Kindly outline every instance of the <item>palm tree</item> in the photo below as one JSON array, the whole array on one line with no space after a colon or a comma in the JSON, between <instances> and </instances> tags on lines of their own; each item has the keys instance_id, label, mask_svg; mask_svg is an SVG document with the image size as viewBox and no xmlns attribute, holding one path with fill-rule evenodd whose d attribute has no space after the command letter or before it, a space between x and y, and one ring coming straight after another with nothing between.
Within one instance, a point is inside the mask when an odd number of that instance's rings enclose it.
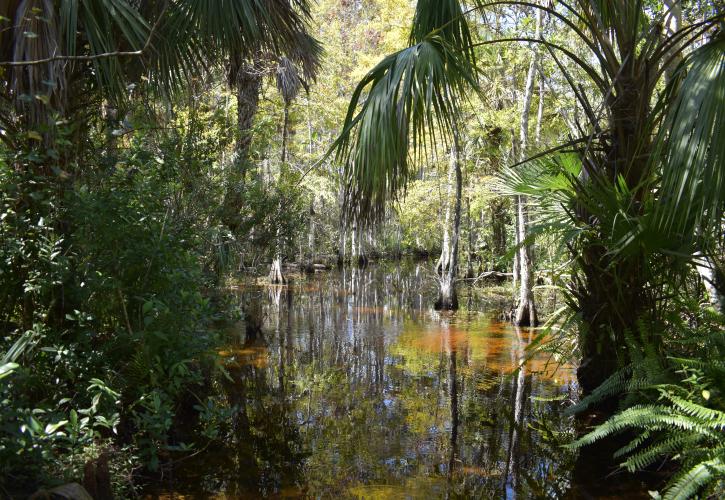
<instances>
[{"instance_id":1,"label":"palm tree","mask_svg":"<svg viewBox=\"0 0 725 500\"><path fill-rule=\"evenodd\" d=\"M241 179L244 180L249 160L249 151L251 146L253 121L257 111L263 79L267 76L274 76L279 90L285 104L285 116L287 116L290 104L297 96L302 86L307 90L318 74L322 55L322 47L318 41L310 35L305 24L302 31L295 33L297 43L281 52L274 52L262 46L250 57L245 57L241 54L230 54L230 59L228 77L229 83L235 90L237 101L237 129L238 135L235 154L235 160ZM287 138L283 133L283 141Z\"/></svg>"},{"instance_id":2,"label":"palm tree","mask_svg":"<svg viewBox=\"0 0 725 500\"><path fill-rule=\"evenodd\" d=\"M54 150L57 145L57 124L72 123L70 147L64 147L59 160L60 170L41 160L28 162L27 173L43 176L60 190L74 187L68 180L81 173L72 168L90 137L89 128L92 121L100 117L101 100L105 99L114 106L122 105L127 96L127 84L148 80L152 89L167 93L177 91L192 76L233 54L252 58L260 49L277 53L296 54L309 17L308 1L304 0L220 0L212 2L189 0L134 2L126 0L0 0L0 130L0 139L12 150ZM29 297L23 304L23 318L32 318L34 305ZM28 193L22 204L31 213L37 205ZM60 232L69 230L66 224L60 224Z\"/></svg>"},{"instance_id":3,"label":"palm tree","mask_svg":"<svg viewBox=\"0 0 725 500\"><path fill-rule=\"evenodd\" d=\"M89 89L98 90L109 99L122 100L127 84L145 74L154 86L167 91L179 88L189 76L203 70L210 62L231 54L252 58L260 48L278 53L296 53L309 16L307 0L224 0L216 2L197 2L193 0L136 2L124 0L63 0L56 2L45 0L10 0L0 3L0 17L9 25L0 31L0 61L3 101L0 108L0 126L9 131L42 129L47 141L52 126L50 109L64 116L72 112L79 118L81 105L88 105ZM5 134L2 139L8 141L13 134Z\"/></svg>"},{"instance_id":4,"label":"palm tree","mask_svg":"<svg viewBox=\"0 0 725 500\"><path fill-rule=\"evenodd\" d=\"M642 235L647 234L673 255L690 255L695 246L712 255L713 226L721 226L725 179L723 166L722 106L705 105L705 97L711 103L722 102L722 34L716 31L723 19L722 8L710 7L702 20L666 33L661 28L664 14L652 12L639 1L611 0L581 0L545 5L524 1L476 1L472 13L500 4L541 9L572 36L584 50L561 46L543 38L518 37L472 43L462 5L454 0L418 2L410 46L386 58L361 81L352 98L341 136L334 145L345 166L348 207L374 220L383 216L386 202L397 195L410 179L409 152L415 157L436 146L435 138L452 135L458 114L457 102L469 86L476 89L474 47L495 43L526 42L541 45L562 72L585 115L585 122L578 124L582 135L565 145L576 149L576 173L560 169L570 182L557 192L574 233L569 243L576 261L572 302L584 320L579 343L583 359L578 375L586 393L598 386L629 358L624 337L645 313L653 310L651 253L640 246ZM686 58L665 93L658 92L663 77L682 56ZM572 64L587 78L595 92L595 103L577 82L570 70ZM521 186L520 192L536 195L537 191ZM688 56L695 41L702 46ZM538 198L553 194L549 190Z\"/></svg>"}]
</instances>

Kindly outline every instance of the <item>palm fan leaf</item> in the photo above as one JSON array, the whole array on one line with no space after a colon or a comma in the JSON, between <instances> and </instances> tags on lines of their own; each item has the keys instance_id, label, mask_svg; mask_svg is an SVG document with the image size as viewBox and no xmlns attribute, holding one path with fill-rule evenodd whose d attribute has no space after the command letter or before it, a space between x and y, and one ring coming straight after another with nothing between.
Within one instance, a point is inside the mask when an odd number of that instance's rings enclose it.
<instances>
[{"instance_id":1,"label":"palm fan leaf","mask_svg":"<svg viewBox=\"0 0 725 500\"><path fill-rule=\"evenodd\" d=\"M364 77L353 94L342 132L333 147L337 149L337 158L344 163L344 181L346 185L346 207L349 213L358 217L360 221L378 219L383 216L387 202L405 187L411 176L410 153L418 159L422 158L425 152L438 148L440 134L452 133L460 103L468 88L477 88L475 69L461 54L459 50L438 36L432 36L424 41L388 56Z\"/></svg>"},{"instance_id":2,"label":"palm fan leaf","mask_svg":"<svg viewBox=\"0 0 725 500\"><path fill-rule=\"evenodd\" d=\"M659 203L656 209L655 226L660 233L680 235L680 240L692 241L697 233L706 234L721 223L725 201L725 108L725 50L725 36L721 36L693 52L679 69L680 73L686 73L681 83L674 82L670 89L671 99L668 113L658 139L657 149L652 161L661 163L662 175Z\"/></svg>"},{"instance_id":3,"label":"palm fan leaf","mask_svg":"<svg viewBox=\"0 0 725 500\"><path fill-rule=\"evenodd\" d=\"M333 145L338 160L344 164L345 208L347 214L363 223L379 220L384 214L387 202L396 199L398 193L407 185L413 170L410 166L411 156L419 162L429 151L433 152L452 135L459 113L459 105L469 89L477 90L477 69L474 56L472 39L461 3L456 0L420 0L417 4L410 40L411 46L387 57L368 73L358 85L351 100L341 135Z\"/></svg>"},{"instance_id":4,"label":"palm fan leaf","mask_svg":"<svg viewBox=\"0 0 725 500\"><path fill-rule=\"evenodd\" d=\"M302 86L302 82L294 65L291 60L284 56L279 59L276 71L276 85L286 105L288 105L297 97Z\"/></svg>"}]
</instances>

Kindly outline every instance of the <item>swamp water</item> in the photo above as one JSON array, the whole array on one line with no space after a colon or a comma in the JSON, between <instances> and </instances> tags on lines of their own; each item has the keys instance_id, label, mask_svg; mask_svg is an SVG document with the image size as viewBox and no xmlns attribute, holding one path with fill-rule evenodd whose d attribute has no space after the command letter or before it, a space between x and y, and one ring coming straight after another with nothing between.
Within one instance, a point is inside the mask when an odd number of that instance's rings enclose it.
<instances>
[{"instance_id":1,"label":"swamp water","mask_svg":"<svg viewBox=\"0 0 725 500\"><path fill-rule=\"evenodd\" d=\"M524 350L536 333L500 322L486 297L468 297L466 287L461 287L463 308L455 314L440 314L432 310L434 282L425 264L322 273L283 287L245 287L239 294L239 301L260 300L262 305L263 335L255 340L246 340L243 325L229 333L229 343L219 354L230 378L219 391L219 406L236 408L226 438L165 470L161 481L148 492L146 498L508 498L589 497L598 486L583 486L575 473L575 454L561 447L574 436L574 422L563 411L578 396L574 369L542 354L521 365L529 353Z\"/></svg>"}]
</instances>

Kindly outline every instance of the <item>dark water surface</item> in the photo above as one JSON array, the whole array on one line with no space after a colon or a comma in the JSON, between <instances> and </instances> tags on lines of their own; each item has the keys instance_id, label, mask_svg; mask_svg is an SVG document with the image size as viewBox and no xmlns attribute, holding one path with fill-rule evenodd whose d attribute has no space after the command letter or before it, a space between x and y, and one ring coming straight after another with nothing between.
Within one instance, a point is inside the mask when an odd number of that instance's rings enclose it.
<instances>
[{"instance_id":1,"label":"dark water surface","mask_svg":"<svg viewBox=\"0 0 725 500\"><path fill-rule=\"evenodd\" d=\"M218 389L219 406L237 407L229 437L167 470L146 498L256 498L260 497L355 498L530 498L574 496L579 489L574 478L575 455L562 447L574 434L572 419L563 415L564 408L576 399L577 389L572 367L545 356L535 357L519 369L535 331L515 328L496 320L496 311L480 300L463 296L464 309L455 314L439 314L431 310L433 299L427 265L408 265L319 274L286 287L246 287L239 300L262 300L264 318L264 337L249 342L242 326L229 334L229 345L219 352L231 380Z\"/></svg>"}]
</instances>

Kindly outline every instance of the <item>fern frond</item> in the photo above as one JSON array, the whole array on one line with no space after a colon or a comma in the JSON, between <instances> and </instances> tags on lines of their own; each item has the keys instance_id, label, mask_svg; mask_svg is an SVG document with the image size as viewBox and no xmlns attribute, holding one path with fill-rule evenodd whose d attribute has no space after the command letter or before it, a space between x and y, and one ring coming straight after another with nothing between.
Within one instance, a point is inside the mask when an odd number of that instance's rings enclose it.
<instances>
[{"instance_id":1,"label":"fern frond","mask_svg":"<svg viewBox=\"0 0 725 500\"><path fill-rule=\"evenodd\" d=\"M620 432L629 427L642 427L647 424L642 422L643 417L648 423L653 416L666 409L666 407L655 405L637 405L615 415L596 427L590 432L573 442L570 446L576 449L589 445L599 440Z\"/></svg>"},{"instance_id":2,"label":"fern frond","mask_svg":"<svg viewBox=\"0 0 725 500\"><path fill-rule=\"evenodd\" d=\"M607 398L621 393L626 390L633 368L631 364L618 370L588 395L579 402L566 410L567 414L572 415L584 411L593 405Z\"/></svg>"},{"instance_id":3,"label":"fern frond","mask_svg":"<svg viewBox=\"0 0 725 500\"><path fill-rule=\"evenodd\" d=\"M708 408L676 396L670 394L665 396L678 408L686 414L695 418L702 420L705 425L714 429L715 430L725 430L725 413L717 410Z\"/></svg>"},{"instance_id":4,"label":"fern frond","mask_svg":"<svg viewBox=\"0 0 725 500\"><path fill-rule=\"evenodd\" d=\"M634 472L645 468L662 458L673 455L683 449L687 449L702 439L701 435L681 434L656 443L631 455L622 465L630 472Z\"/></svg>"},{"instance_id":5,"label":"fern frond","mask_svg":"<svg viewBox=\"0 0 725 500\"><path fill-rule=\"evenodd\" d=\"M630 453L641 445L649 439L652 434L653 429L647 429L629 443L618 450L613 454L614 458L619 458L624 456Z\"/></svg>"},{"instance_id":6,"label":"fern frond","mask_svg":"<svg viewBox=\"0 0 725 500\"><path fill-rule=\"evenodd\" d=\"M713 437L718 434L695 418L673 412L671 408L661 405L636 405L615 415L589 433L583 436L569 446L579 448L593 443L608 436L619 433L628 428L640 428L650 430L654 427L669 427Z\"/></svg>"},{"instance_id":7,"label":"fern frond","mask_svg":"<svg viewBox=\"0 0 725 500\"><path fill-rule=\"evenodd\" d=\"M715 476L725 476L725 465L719 457L709 461L699 463L687 471L679 475L672 485L665 493L664 500L684 500L692 497L705 485L713 480Z\"/></svg>"},{"instance_id":8,"label":"fern frond","mask_svg":"<svg viewBox=\"0 0 725 500\"><path fill-rule=\"evenodd\" d=\"M697 368L706 371L716 372L721 374L725 374L725 361L714 359L706 359L702 360L685 358L670 357L669 360L684 367Z\"/></svg>"}]
</instances>

